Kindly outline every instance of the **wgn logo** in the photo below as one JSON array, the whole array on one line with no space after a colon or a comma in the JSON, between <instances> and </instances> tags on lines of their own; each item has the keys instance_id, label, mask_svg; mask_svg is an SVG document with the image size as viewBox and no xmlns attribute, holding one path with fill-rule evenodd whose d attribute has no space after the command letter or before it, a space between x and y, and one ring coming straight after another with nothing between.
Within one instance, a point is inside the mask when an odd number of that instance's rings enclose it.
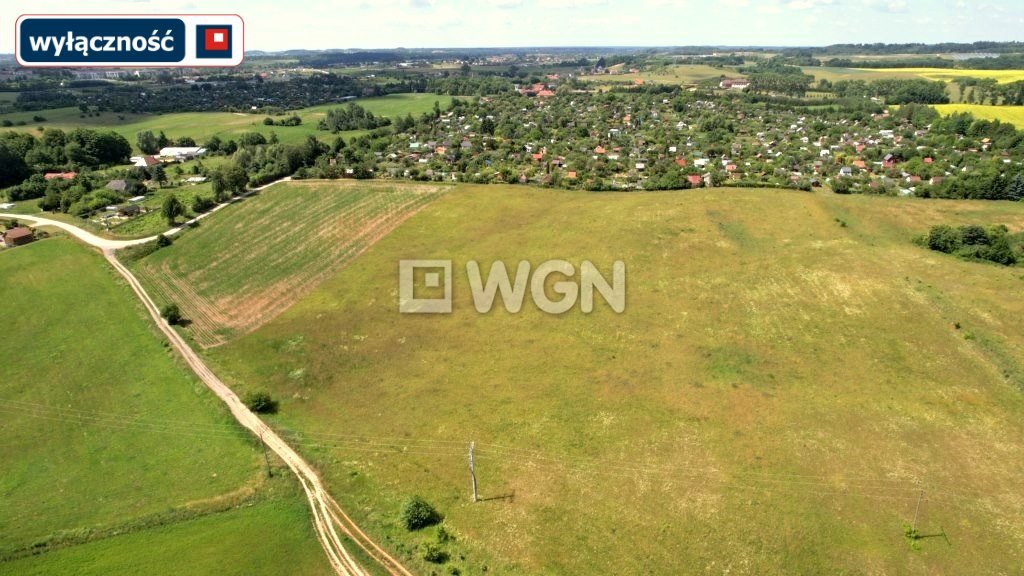
<instances>
[{"instance_id":1,"label":"wgn logo","mask_svg":"<svg viewBox=\"0 0 1024 576\"><path fill-rule=\"evenodd\" d=\"M24 66L54 67L63 66L141 67L148 66L234 66L240 64L244 55L244 35L242 19L236 15L192 15L141 17L137 16L82 16L34 15L20 17L16 26L16 54L18 62Z\"/></svg>"},{"instance_id":2,"label":"wgn logo","mask_svg":"<svg viewBox=\"0 0 1024 576\"><path fill-rule=\"evenodd\" d=\"M490 312L499 291L506 311L516 313L521 310L528 289L536 308L551 314L561 314L571 310L579 300L581 313L588 314L594 310L594 290L598 292L614 312L621 313L625 310L626 286L626 268L623 261L615 261L612 265L612 282L608 281L591 261L584 260L579 267L579 282L575 281L576 267L566 260L547 260L531 271L531 264L526 261L519 261L513 281L509 276L508 270L503 261L494 261L485 280L482 276L479 264L475 261L468 261L466 269L475 310L480 313ZM403 313L428 314L452 313L452 264L450 260L400 260L399 265L399 310ZM557 296L549 296L549 290Z\"/></svg>"}]
</instances>

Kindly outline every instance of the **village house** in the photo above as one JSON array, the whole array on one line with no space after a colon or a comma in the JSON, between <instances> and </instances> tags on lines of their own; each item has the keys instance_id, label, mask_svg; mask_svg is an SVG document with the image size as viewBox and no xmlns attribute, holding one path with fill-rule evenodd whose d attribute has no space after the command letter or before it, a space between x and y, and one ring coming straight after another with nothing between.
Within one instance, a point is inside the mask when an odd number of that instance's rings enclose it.
<instances>
[{"instance_id":1,"label":"village house","mask_svg":"<svg viewBox=\"0 0 1024 576\"><path fill-rule=\"evenodd\" d=\"M3 235L3 242L4 246L10 248L26 244L32 242L34 239L34 235L31 229L19 226L5 231Z\"/></svg>"},{"instance_id":2,"label":"village house","mask_svg":"<svg viewBox=\"0 0 1024 576\"><path fill-rule=\"evenodd\" d=\"M116 179L108 182L105 188L118 192L125 192L128 187L128 182L123 179Z\"/></svg>"},{"instance_id":3,"label":"village house","mask_svg":"<svg viewBox=\"0 0 1024 576\"><path fill-rule=\"evenodd\" d=\"M130 160L133 164L134 167L147 168L155 166L161 163L156 157L151 155L145 156L139 156L131 157Z\"/></svg>"},{"instance_id":4,"label":"village house","mask_svg":"<svg viewBox=\"0 0 1024 576\"><path fill-rule=\"evenodd\" d=\"M77 172L48 172L44 174L44 179L47 180L59 179L70 180L77 176Z\"/></svg>"},{"instance_id":5,"label":"village house","mask_svg":"<svg viewBox=\"0 0 1024 576\"><path fill-rule=\"evenodd\" d=\"M747 79L723 79L720 83L720 88L725 89L730 89L741 90L749 87L750 83Z\"/></svg>"},{"instance_id":6,"label":"village house","mask_svg":"<svg viewBox=\"0 0 1024 576\"><path fill-rule=\"evenodd\" d=\"M169 158L179 162L188 160L199 157L205 154L206 149L201 147L165 147L160 150L158 154L159 158Z\"/></svg>"}]
</instances>

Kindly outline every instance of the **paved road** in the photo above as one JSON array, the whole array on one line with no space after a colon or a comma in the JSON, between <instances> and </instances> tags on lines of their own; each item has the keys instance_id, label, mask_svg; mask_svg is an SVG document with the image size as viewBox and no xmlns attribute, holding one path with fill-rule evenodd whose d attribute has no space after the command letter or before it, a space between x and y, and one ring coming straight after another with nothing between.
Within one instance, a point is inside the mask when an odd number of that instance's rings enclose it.
<instances>
[{"instance_id":1,"label":"paved road","mask_svg":"<svg viewBox=\"0 0 1024 576\"><path fill-rule=\"evenodd\" d=\"M238 422L248 429L282 460L297 477L308 500L317 536L335 573L341 576L369 576L345 547L345 538L357 545L391 576L413 576L404 566L379 546L359 528L328 493L313 467L242 402L234 392L216 376L181 336L163 320L156 305L134 275L116 258L114 251L120 248L150 241L156 236L133 240L110 240L99 237L71 224L33 216L5 214L0 213L0 217L12 217L21 220L31 220L40 225L56 226L88 244L101 249L106 259L128 283L161 331L194 372L214 394L224 402ZM227 205L223 204L199 217L204 217ZM164 233L173 235L184 227L179 227ZM249 192L261 190L276 184L280 180Z\"/></svg>"},{"instance_id":2,"label":"paved road","mask_svg":"<svg viewBox=\"0 0 1024 576\"><path fill-rule=\"evenodd\" d=\"M156 235L143 238L127 240L118 240L103 238L72 224L39 216L18 214L0 213L0 218L12 218L22 221L28 221L34 226L51 226L59 228L87 243L103 250L115 250L156 240ZM219 204L209 211L199 215L179 226L165 231L162 235L169 236L177 234L197 222L220 210L238 199L234 199L226 203ZM290 181L292 177L287 177L250 190L238 197L244 197L282 182Z\"/></svg>"}]
</instances>

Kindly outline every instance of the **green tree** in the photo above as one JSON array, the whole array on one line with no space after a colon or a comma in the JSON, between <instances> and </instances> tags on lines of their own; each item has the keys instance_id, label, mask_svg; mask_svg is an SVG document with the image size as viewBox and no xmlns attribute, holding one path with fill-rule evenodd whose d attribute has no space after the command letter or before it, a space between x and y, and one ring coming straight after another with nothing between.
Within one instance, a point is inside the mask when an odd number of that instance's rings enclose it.
<instances>
[{"instance_id":1,"label":"green tree","mask_svg":"<svg viewBox=\"0 0 1024 576\"><path fill-rule=\"evenodd\" d=\"M162 186L168 179L164 166L160 164L156 164L152 169L152 179Z\"/></svg>"},{"instance_id":2,"label":"green tree","mask_svg":"<svg viewBox=\"0 0 1024 576\"><path fill-rule=\"evenodd\" d=\"M167 221L169 225L173 225L177 217L184 215L185 211L185 207L177 197L173 194L169 194L164 200L161 209L161 214Z\"/></svg>"},{"instance_id":3,"label":"green tree","mask_svg":"<svg viewBox=\"0 0 1024 576\"><path fill-rule=\"evenodd\" d=\"M182 319L181 313L179 307L175 304L172 303L165 306L161 309L161 316L171 325L176 325L181 323Z\"/></svg>"},{"instance_id":4,"label":"green tree","mask_svg":"<svg viewBox=\"0 0 1024 576\"><path fill-rule=\"evenodd\" d=\"M144 154L154 154L159 151L159 144L156 137L152 131L144 131L137 134L137 146Z\"/></svg>"},{"instance_id":5,"label":"green tree","mask_svg":"<svg viewBox=\"0 0 1024 576\"><path fill-rule=\"evenodd\" d=\"M278 409L278 404L271 396L268 392L261 391L247 393L243 401L251 411L258 413L264 413L269 414L276 413Z\"/></svg>"},{"instance_id":6,"label":"green tree","mask_svg":"<svg viewBox=\"0 0 1024 576\"><path fill-rule=\"evenodd\" d=\"M442 520L442 517L438 511L421 497L417 496L413 496L404 502L400 514L400 520L407 530L414 531L436 524Z\"/></svg>"}]
</instances>

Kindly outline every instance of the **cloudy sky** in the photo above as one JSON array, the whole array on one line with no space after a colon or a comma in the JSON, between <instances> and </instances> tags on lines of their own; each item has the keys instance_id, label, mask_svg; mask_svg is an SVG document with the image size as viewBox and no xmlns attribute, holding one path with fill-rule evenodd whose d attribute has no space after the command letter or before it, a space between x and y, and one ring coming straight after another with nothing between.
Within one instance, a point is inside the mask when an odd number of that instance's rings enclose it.
<instances>
[{"instance_id":1,"label":"cloudy sky","mask_svg":"<svg viewBox=\"0 0 1024 576\"><path fill-rule=\"evenodd\" d=\"M246 48L264 50L347 48L620 45L817 45L852 42L927 42L993 40L1024 40L1024 0L518 0L254 0L230 2L223 0L108 0L90 3L93 12L155 14L182 13L238 13L246 21ZM75 0L32 0L32 13L59 14L82 12L82 2ZM11 27L27 5L20 2L2 2L0 12ZM7 37L0 51L13 52L13 38Z\"/></svg>"}]
</instances>

